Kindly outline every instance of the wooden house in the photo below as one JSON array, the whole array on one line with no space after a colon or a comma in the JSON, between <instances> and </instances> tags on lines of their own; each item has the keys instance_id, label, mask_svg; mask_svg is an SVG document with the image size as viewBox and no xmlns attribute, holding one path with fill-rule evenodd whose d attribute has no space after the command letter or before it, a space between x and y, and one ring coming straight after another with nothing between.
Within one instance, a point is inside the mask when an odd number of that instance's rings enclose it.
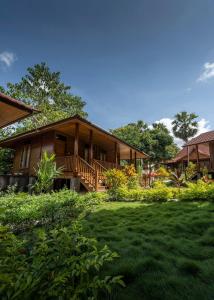
<instances>
[{"instance_id":1,"label":"wooden house","mask_svg":"<svg viewBox=\"0 0 214 300\"><path fill-rule=\"evenodd\" d=\"M24 118L38 111L20 101L10 97L9 96L2 93L0 93L0 128L7 126Z\"/></svg>"},{"instance_id":2,"label":"wooden house","mask_svg":"<svg viewBox=\"0 0 214 300\"><path fill-rule=\"evenodd\" d=\"M72 117L62 120L16 136L12 137L0 142L0 147L10 148L15 150L12 173L13 176L26 176L29 178L35 178L36 174L36 169L43 152L54 153L56 156L56 163L58 167L64 167L63 172L61 176L55 180L55 186L59 187L65 184L77 190L82 186L88 191L96 191L105 189L103 174L108 168L120 168L120 164L121 160L126 160L136 165L137 160L147 158L146 154L131 146L110 133L102 129L77 115Z\"/></svg>"},{"instance_id":3,"label":"wooden house","mask_svg":"<svg viewBox=\"0 0 214 300\"><path fill-rule=\"evenodd\" d=\"M200 169L202 169L206 166L209 170L210 160L210 154L208 145L199 144L198 148L198 155L197 153L197 149L195 145L191 145L188 150L187 147L185 147L179 151L177 155L166 163L168 167L175 168L182 168L184 169L188 164L188 162L198 163L200 167Z\"/></svg>"}]
</instances>

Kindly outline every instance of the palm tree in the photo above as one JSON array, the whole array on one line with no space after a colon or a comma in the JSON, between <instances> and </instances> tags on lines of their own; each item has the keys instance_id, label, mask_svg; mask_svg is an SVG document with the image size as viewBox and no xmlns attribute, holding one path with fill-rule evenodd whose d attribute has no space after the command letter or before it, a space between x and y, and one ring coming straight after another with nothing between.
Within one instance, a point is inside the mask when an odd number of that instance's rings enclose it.
<instances>
[{"instance_id":1,"label":"palm tree","mask_svg":"<svg viewBox=\"0 0 214 300\"><path fill-rule=\"evenodd\" d=\"M193 113L188 113L184 111L175 115L174 120L172 123L173 127L172 126L173 132L175 137L182 139L185 143L188 142L188 139L196 135L198 131L198 122L195 120L199 117L197 115Z\"/></svg>"}]
</instances>

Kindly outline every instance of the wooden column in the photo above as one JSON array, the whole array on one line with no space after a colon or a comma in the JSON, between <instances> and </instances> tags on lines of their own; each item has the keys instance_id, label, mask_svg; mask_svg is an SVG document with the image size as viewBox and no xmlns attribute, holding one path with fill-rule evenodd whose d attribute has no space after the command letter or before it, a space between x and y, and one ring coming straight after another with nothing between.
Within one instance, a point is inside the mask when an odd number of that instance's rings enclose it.
<instances>
[{"instance_id":1,"label":"wooden column","mask_svg":"<svg viewBox=\"0 0 214 300\"><path fill-rule=\"evenodd\" d=\"M137 171L137 155L135 150L134 157L134 162L135 168Z\"/></svg>"},{"instance_id":2,"label":"wooden column","mask_svg":"<svg viewBox=\"0 0 214 300\"><path fill-rule=\"evenodd\" d=\"M196 148L197 162L197 171L200 172L200 167L199 154L198 145L197 143Z\"/></svg>"},{"instance_id":3,"label":"wooden column","mask_svg":"<svg viewBox=\"0 0 214 300\"><path fill-rule=\"evenodd\" d=\"M93 132L94 131L90 130L89 135L89 162L91 163L93 159Z\"/></svg>"},{"instance_id":4,"label":"wooden column","mask_svg":"<svg viewBox=\"0 0 214 300\"><path fill-rule=\"evenodd\" d=\"M130 149L130 166L132 163L132 158L133 160L132 155L132 149Z\"/></svg>"},{"instance_id":5,"label":"wooden column","mask_svg":"<svg viewBox=\"0 0 214 300\"><path fill-rule=\"evenodd\" d=\"M187 167L189 164L189 146L187 146Z\"/></svg>"},{"instance_id":6,"label":"wooden column","mask_svg":"<svg viewBox=\"0 0 214 300\"><path fill-rule=\"evenodd\" d=\"M116 141L115 143L115 147L114 151L115 159L116 169L118 165L118 145Z\"/></svg>"},{"instance_id":7,"label":"wooden column","mask_svg":"<svg viewBox=\"0 0 214 300\"><path fill-rule=\"evenodd\" d=\"M77 122L75 125L75 133L74 148L74 155L77 156L79 155L79 125Z\"/></svg>"}]
</instances>

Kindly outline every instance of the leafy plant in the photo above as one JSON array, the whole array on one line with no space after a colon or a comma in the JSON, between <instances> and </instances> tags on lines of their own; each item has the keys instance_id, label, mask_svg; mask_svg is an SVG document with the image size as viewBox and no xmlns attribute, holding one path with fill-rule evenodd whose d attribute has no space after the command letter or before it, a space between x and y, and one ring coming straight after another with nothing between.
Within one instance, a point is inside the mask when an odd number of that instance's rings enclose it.
<instances>
[{"instance_id":1,"label":"leafy plant","mask_svg":"<svg viewBox=\"0 0 214 300\"><path fill-rule=\"evenodd\" d=\"M195 175L196 177L197 172L197 168L196 164L192 163L194 162L189 162L188 167L187 165L185 172L187 182L188 181L192 180Z\"/></svg>"},{"instance_id":2,"label":"leafy plant","mask_svg":"<svg viewBox=\"0 0 214 300\"><path fill-rule=\"evenodd\" d=\"M8 232L6 228L2 227L0 229L1 246L0 259L1 270L0 271L0 283L1 281L0 295L1 299L84 299L98 299L99 292L104 290L111 292L112 285L120 285L124 286L121 276L105 276L101 277L100 271L106 263L111 262L119 256L105 245L102 249L98 249L96 240L84 237L81 232L81 225L76 221L72 226L56 228L50 231L39 230L33 234L31 241L22 241L12 234Z\"/></svg>"},{"instance_id":3,"label":"leafy plant","mask_svg":"<svg viewBox=\"0 0 214 300\"><path fill-rule=\"evenodd\" d=\"M62 173L63 169L62 167L58 168L56 167L55 158L55 154L50 154L50 155L46 152L44 152L42 158L38 164L38 170L35 170L37 174L37 179L33 187L36 192L39 193L44 193L49 191L53 184L55 178L59 176Z\"/></svg>"},{"instance_id":4,"label":"leafy plant","mask_svg":"<svg viewBox=\"0 0 214 300\"><path fill-rule=\"evenodd\" d=\"M127 180L128 180L126 175L125 175L123 171L116 169L111 169L107 171L106 170L105 175L107 185L109 188L109 192L110 196L116 200L118 199L118 195L117 190L120 188L125 187L126 183L127 185Z\"/></svg>"},{"instance_id":5,"label":"leafy plant","mask_svg":"<svg viewBox=\"0 0 214 300\"><path fill-rule=\"evenodd\" d=\"M135 189L139 187L139 180L138 173L137 173L134 165L132 164L130 165L126 165L123 170L123 171L127 178L127 188L130 189Z\"/></svg>"}]
</instances>

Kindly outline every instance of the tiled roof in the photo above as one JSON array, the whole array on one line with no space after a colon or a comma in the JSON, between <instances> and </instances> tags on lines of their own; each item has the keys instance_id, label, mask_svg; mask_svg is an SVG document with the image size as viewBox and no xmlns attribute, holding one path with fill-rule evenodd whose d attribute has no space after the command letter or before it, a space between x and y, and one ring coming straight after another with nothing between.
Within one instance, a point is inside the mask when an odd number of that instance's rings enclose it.
<instances>
[{"instance_id":1,"label":"tiled roof","mask_svg":"<svg viewBox=\"0 0 214 300\"><path fill-rule=\"evenodd\" d=\"M203 133L196 137L192 139L184 145L187 146L199 144L206 143L212 141L214 141L214 130L212 131L211 131Z\"/></svg>"},{"instance_id":2,"label":"tiled roof","mask_svg":"<svg viewBox=\"0 0 214 300\"><path fill-rule=\"evenodd\" d=\"M170 163L175 163L181 160L187 156L187 147L185 147L179 151L175 158L167 162ZM200 154L206 156L207 156L208 159L210 155L209 151L209 147L206 145L201 144L199 145L198 146L199 156ZM195 150L195 146L193 145L189 147L189 154L190 154Z\"/></svg>"}]
</instances>

